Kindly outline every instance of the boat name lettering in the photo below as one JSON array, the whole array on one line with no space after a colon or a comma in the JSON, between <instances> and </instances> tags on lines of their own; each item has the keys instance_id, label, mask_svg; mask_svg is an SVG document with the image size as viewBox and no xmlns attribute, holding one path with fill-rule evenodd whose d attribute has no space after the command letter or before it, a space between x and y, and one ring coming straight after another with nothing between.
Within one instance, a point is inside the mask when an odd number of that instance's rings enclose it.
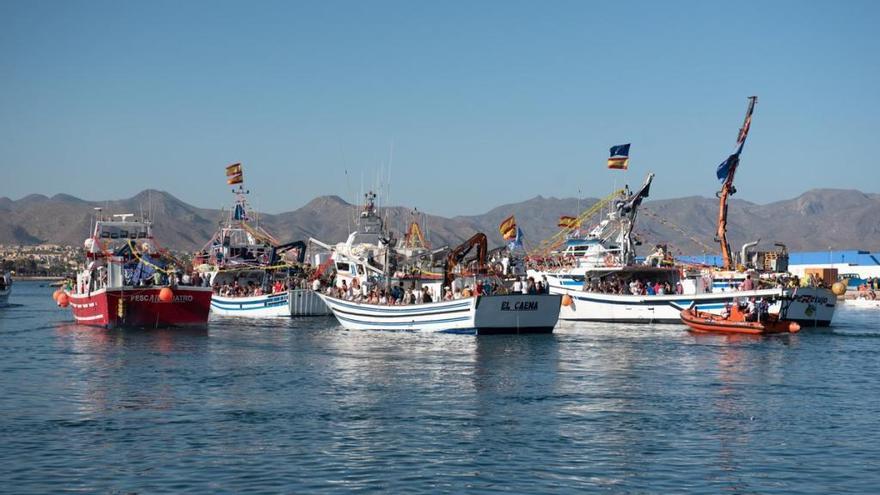
<instances>
[{"instance_id":1,"label":"boat name lettering","mask_svg":"<svg viewBox=\"0 0 880 495\"><path fill-rule=\"evenodd\" d=\"M156 303L161 302L156 294L136 294L129 297L129 301L134 302L145 302ZM177 303L192 302L194 298L192 295L174 295L172 303Z\"/></svg>"},{"instance_id":2,"label":"boat name lettering","mask_svg":"<svg viewBox=\"0 0 880 495\"><path fill-rule=\"evenodd\" d=\"M502 301L501 306L501 311L534 311L538 310L538 301L519 301L514 303L512 309L509 301Z\"/></svg>"},{"instance_id":3,"label":"boat name lettering","mask_svg":"<svg viewBox=\"0 0 880 495\"><path fill-rule=\"evenodd\" d=\"M808 295L798 295L795 297L795 301L800 303L811 304L813 303L824 304L828 303L828 297L819 297L812 295Z\"/></svg>"}]
</instances>

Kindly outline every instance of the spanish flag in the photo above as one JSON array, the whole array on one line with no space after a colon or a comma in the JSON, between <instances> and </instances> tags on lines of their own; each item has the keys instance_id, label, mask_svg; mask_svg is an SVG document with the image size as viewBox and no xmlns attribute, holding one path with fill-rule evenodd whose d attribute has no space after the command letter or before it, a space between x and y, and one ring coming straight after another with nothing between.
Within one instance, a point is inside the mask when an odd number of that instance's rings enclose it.
<instances>
[{"instance_id":1,"label":"spanish flag","mask_svg":"<svg viewBox=\"0 0 880 495\"><path fill-rule=\"evenodd\" d=\"M562 228L573 229L578 227L578 222L576 217L568 216L561 216L558 223L558 227Z\"/></svg>"},{"instance_id":2,"label":"spanish flag","mask_svg":"<svg viewBox=\"0 0 880 495\"><path fill-rule=\"evenodd\" d=\"M226 175L229 177L242 173L242 168L241 163L237 163L229 165L226 168Z\"/></svg>"},{"instance_id":3,"label":"spanish flag","mask_svg":"<svg viewBox=\"0 0 880 495\"><path fill-rule=\"evenodd\" d=\"M241 163L237 163L226 166L226 170L227 182L230 185L239 184L243 182L243 172Z\"/></svg>"},{"instance_id":4,"label":"spanish flag","mask_svg":"<svg viewBox=\"0 0 880 495\"><path fill-rule=\"evenodd\" d=\"M501 235L504 240L510 240L516 238L516 223L513 214L501 223L499 227L499 231Z\"/></svg>"},{"instance_id":5,"label":"spanish flag","mask_svg":"<svg viewBox=\"0 0 880 495\"><path fill-rule=\"evenodd\" d=\"M628 157L630 146L630 144L624 144L610 147L610 157L607 163L608 168L615 169L621 169L626 170L628 167Z\"/></svg>"}]
</instances>

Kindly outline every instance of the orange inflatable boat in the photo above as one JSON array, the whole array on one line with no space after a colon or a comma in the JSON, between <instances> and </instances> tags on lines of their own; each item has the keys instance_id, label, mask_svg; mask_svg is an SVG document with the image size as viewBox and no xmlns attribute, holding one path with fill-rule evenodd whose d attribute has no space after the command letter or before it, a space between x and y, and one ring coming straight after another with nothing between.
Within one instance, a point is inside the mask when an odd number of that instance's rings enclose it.
<instances>
[{"instance_id":1,"label":"orange inflatable boat","mask_svg":"<svg viewBox=\"0 0 880 495\"><path fill-rule=\"evenodd\" d=\"M682 310L680 314L682 322L689 326L692 331L699 332L727 333L761 335L765 334L794 333L800 331L799 323L779 319L777 315L771 314L765 320L753 322L746 321L745 315L735 305L731 311L730 316L726 317L693 309Z\"/></svg>"}]
</instances>

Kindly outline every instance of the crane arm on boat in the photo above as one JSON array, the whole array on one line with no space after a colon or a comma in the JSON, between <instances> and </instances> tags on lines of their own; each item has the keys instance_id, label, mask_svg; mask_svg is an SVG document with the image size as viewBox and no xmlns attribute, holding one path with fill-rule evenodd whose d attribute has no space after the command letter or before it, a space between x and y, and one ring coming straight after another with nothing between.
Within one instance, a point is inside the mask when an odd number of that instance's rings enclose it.
<instances>
[{"instance_id":1,"label":"crane arm on boat","mask_svg":"<svg viewBox=\"0 0 880 495\"><path fill-rule=\"evenodd\" d=\"M476 233L466 241L451 251L447 256L444 268L444 285L450 286L452 282L454 269L458 264L462 262L473 247L477 246L477 259L480 270L485 266L487 253L487 239L484 233Z\"/></svg>"},{"instance_id":2,"label":"crane arm on boat","mask_svg":"<svg viewBox=\"0 0 880 495\"><path fill-rule=\"evenodd\" d=\"M727 234L728 197L736 192L733 182L736 170L740 160L740 156L750 128L751 119L757 99L757 96L751 96L743 125L739 130L736 150L718 167L717 174L718 178L723 181L722 188L717 195L719 199L719 210L717 236L722 252L723 267L726 271L733 269L733 260Z\"/></svg>"}]
</instances>

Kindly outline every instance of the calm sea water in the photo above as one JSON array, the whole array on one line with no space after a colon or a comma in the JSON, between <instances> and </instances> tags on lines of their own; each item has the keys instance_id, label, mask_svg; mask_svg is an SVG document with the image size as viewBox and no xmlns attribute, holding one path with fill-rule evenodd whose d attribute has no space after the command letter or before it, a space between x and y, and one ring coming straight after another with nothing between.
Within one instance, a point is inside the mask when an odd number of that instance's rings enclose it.
<instances>
[{"instance_id":1,"label":"calm sea water","mask_svg":"<svg viewBox=\"0 0 880 495\"><path fill-rule=\"evenodd\" d=\"M53 307L50 288L34 283L18 283L11 302L16 305L0 311L0 491L17 493L98 492L110 493L327 492L545 492L873 493L880 488L880 319L871 311L840 308L832 330L806 330L796 335L767 338L695 336L678 326L561 324L554 335L485 337L344 331L330 318L256 323L213 321L208 330L109 331L71 325L69 313Z\"/></svg>"}]
</instances>

